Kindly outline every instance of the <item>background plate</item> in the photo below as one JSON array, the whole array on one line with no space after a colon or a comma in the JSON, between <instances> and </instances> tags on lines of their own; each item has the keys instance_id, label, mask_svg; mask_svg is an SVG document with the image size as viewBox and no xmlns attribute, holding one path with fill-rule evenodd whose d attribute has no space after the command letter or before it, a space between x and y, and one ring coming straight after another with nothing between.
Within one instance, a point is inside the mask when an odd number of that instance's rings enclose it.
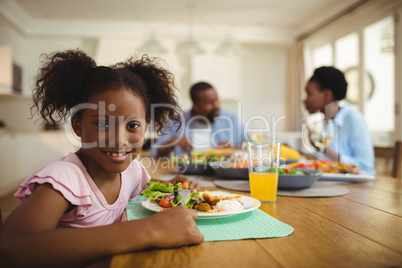
<instances>
[{"instance_id":1,"label":"background plate","mask_svg":"<svg viewBox=\"0 0 402 268\"><path fill-rule=\"evenodd\" d=\"M223 178L234 179L239 179L248 180L249 176L248 175L248 168L233 168L225 167L230 164L213 163L209 163L211 167L217 175Z\"/></svg>"},{"instance_id":2,"label":"background plate","mask_svg":"<svg viewBox=\"0 0 402 268\"><path fill-rule=\"evenodd\" d=\"M198 175L210 175L214 174L214 171L209 164L210 163L199 163L195 164L191 163L188 164L184 163L176 163L176 165L181 173L183 174Z\"/></svg>"},{"instance_id":3,"label":"background plate","mask_svg":"<svg viewBox=\"0 0 402 268\"><path fill-rule=\"evenodd\" d=\"M308 188L314 184L322 174L322 172L311 170L309 175L278 175L278 190L297 190L304 189ZM250 192L249 181L239 180L228 180L227 183L223 180L215 180L214 183L219 187L231 190L236 190L241 191Z\"/></svg>"},{"instance_id":4,"label":"background plate","mask_svg":"<svg viewBox=\"0 0 402 268\"><path fill-rule=\"evenodd\" d=\"M234 168L226 167L231 164L233 163L226 163L224 164L217 162L214 163L210 163L211 168L212 168L217 175L223 178L231 179L232 180L236 179L247 180L249 179L249 172L248 168ZM299 159L291 159L287 160L283 161L285 162L281 162L281 164L288 164L299 161Z\"/></svg>"},{"instance_id":5,"label":"background plate","mask_svg":"<svg viewBox=\"0 0 402 268\"><path fill-rule=\"evenodd\" d=\"M338 182L330 182L327 181L323 182L319 182L315 183L310 187L298 190L288 190L284 189L282 190L278 189L277 195L280 196L305 197L324 197L339 196L347 194L349 191L346 187L339 185L338 186ZM226 189L240 191L250 192L250 189L248 181L238 180L216 180L214 182L216 186Z\"/></svg>"},{"instance_id":6,"label":"background plate","mask_svg":"<svg viewBox=\"0 0 402 268\"><path fill-rule=\"evenodd\" d=\"M377 179L375 175L371 174L349 174L331 173L324 173L320 176L319 180L328 181L336 181L355 182L367 182L374 181Z\"/></svg>"},{"instance_id":7,"label":"background plate","mask_svg":"<svg viewBox=\"0 0 402 268\"><path fill-rule=\"evenodd\" d=\"M295 163L300 161L300 158L294 158L296 159L292 159L280 160L280 164L288 164Z\"/></svg>"}]
</instances>

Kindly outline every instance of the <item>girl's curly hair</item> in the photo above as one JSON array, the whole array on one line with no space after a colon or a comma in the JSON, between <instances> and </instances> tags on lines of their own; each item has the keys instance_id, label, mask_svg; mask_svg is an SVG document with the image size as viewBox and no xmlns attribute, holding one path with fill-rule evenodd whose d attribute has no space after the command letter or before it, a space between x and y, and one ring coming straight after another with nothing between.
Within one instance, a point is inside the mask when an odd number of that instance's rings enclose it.
<instances>
[{"instance_id":1,"label":"girl's curly hair","mask_svg":"<svg viewBox=\"0 0 402 268\"><path fill-rule=\"evenodd\" d=\"M131 58L124 62L118 63L109 67L103 66L97 66L93 59L80 50L68 50L63 52L58 52L48 55L43 55L43 65L39 70L33 92L33 99L34 103L31 108L31 115L38 113L44 121L54 123L67 119L71 114L74 107L79 104L88 102L92 96L110 90L125 88L129 89L142 100L146 111L146 123L153 122L156 132L161 133L164 126L170 119L181 123L180 110L175 94L174 75L158 65L158 58L151 58L145 55L140 59Z\"/></svg>"}]
</instances>

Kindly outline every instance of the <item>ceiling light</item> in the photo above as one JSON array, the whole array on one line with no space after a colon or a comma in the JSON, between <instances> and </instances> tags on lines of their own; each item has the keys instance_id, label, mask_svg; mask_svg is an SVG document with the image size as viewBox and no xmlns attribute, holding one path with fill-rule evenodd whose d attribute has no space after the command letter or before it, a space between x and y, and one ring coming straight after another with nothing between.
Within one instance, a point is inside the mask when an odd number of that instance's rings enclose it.
<instances>
[{"instance_id":1,"label":"ceiling light","mask_svg":"<svg viewBox=\"0 0 402 268\"><path fill-rule=\"evenodd\" d=\"M181 48L186 54L191 56L192 55L201 54L205 52L199 45L198 43L197 43L193 40L187 40L189 41L185 41L181 46Z\"/></svg>"},{"instance_id":2,"label":"ceiling light","mask_svg":"<svg viewBox=\"0 0 402 268\"><path fill-rule=\"evenodd\" d=\"M188 40L179 46L178 50L185 51L183 52L189 56L191 56L197 54L201 54L205 52L199 45L198 43L194 41L193 34L193 15L194 17L193 10L194 6L193 4L193 0L189 0L187 1L187 5L188 25Z\"/></svg>"},{"instance_id":3,"label":"ceiling light","mask_svg":"<svg viewBox=\"0 0 402 268\"><path fill-rule=\"evenodd\" d=\"M158 41L151 35L150 39L147 40L138 50L138 51L142 53L153 54L162 54L167 52L167 50L161 45L159 41Z\"/></svg>"},{"instance_id":4,"label":"ceiling light","mask_svg":"<svg viewBox=\"0 0 402 268\"><path fill-rule=\"evenodd\" d=\"M227 56L235 56L238 52L239 48L237 44L232 41L232 40L229 39L220 44L220 45L214 52L215 54Z\"/></svg>"}]
</instances>

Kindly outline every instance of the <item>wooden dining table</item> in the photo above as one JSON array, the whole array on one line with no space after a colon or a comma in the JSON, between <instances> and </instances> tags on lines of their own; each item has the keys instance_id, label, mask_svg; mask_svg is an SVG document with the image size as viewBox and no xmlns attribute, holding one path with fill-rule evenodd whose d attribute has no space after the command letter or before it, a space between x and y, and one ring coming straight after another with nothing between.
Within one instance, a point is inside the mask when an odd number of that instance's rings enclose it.
<instances>
[{"instance_id":1,"label":"wooden dining table","mask_svg":"<svg viewBox=\"0 0 402 268\"><path fill-rule=\"evenodd\" d=\"M341 185L348 189L349 193L343 196L314 198L278 196L276 201L271 203L262 203L259 209L280 221L294 227L293 233L285 237L226 241L206 242L196 245L170 249L150 249L113 256L110 267L114 268L131 267L402 267L402 179L379 175L375 182L355 183L342 182ZM159 167L151 166L147 169L154 178L176 171L159 163ZM249 192L240 192L224 190L228 192L249 195ZM205 190L223 190L217 187L212 187Z\"/></svg>"}]
</instances>

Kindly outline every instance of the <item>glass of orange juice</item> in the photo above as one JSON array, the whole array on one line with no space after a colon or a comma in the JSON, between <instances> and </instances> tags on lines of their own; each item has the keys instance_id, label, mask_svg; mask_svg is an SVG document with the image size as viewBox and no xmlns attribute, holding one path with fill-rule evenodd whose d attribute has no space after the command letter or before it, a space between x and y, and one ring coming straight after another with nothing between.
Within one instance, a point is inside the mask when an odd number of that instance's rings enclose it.
<instances>
[{"instance_id":1,"label":"glass of orange juice","mask_svg":"<svg viewBox=\"0 0 402 268\"><path fill-rule=\"evenodd\" d=\"M248 143L248 158L249 176L250 192L252 197L263 202L272 202L276 201L278 180L278 171L280 151L280 144L269 144L251 143Z\"/></svg>"}]
</instances>

